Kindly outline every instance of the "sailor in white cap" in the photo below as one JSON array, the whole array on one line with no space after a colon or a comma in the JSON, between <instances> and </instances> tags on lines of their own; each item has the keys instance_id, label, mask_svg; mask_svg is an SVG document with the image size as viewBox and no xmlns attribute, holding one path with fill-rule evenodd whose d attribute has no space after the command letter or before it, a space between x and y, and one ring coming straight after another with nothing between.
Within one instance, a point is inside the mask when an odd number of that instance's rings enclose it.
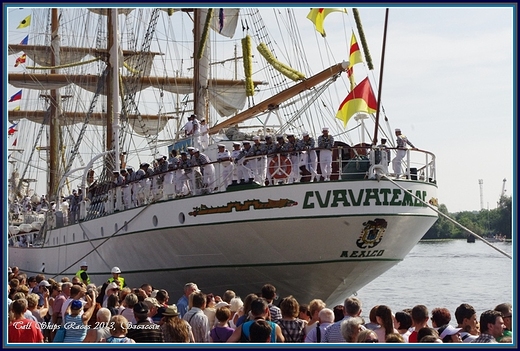
<instances>
[{"instance_id":1,"label":"sailor in white cap","mask_svg":"<svg viewBox=\"0 0 520 351\"><path fill-rule=\"evenodd\" d=\"M211 193L216 190L218 190L215 180L215 169L213 164L210 158L205 154L200 152L200 151L197 147L193 152L193 159L197 165L199 165L201 170L202 176L202 187L201 191L205 191L207 193Z\"/></svg>"},{"instance_id":2,"label":"sailor in white cap","mask_svg":"<svg viewBox=\"0 0 520 351\"><path fill-rule=\"evenodd\" d=\"M231 155L231 159L234 163L233 170L232 183L235 184L240 181L241 173L239 170L239 167L237 159L239 156L241 152L241 148L242 144L238 142L233 142L233 149L230 154Z\"/></svg>"},{"instance_id":3,"label":"sailor in white cap","mask_svg":"<svg viewBox=\"0 0 520 351\"><path fill-rule=\"evenodd\" d=\"M307 170L311 175L311 182L313 182L315 178L317 182L319 178L317 171L317 155L315 149L314 151L315 145L315 140L311 137L307 131L302 132L302 139L299 141L297 149L302 152L303 156L303 160L302 164L304 164Z\"/></svg>"},{"instance_id":4,"label":"sailor in white cap","mask_svg":"<svg viewBox=\"0 0 520 351\"><path fill-rule=\"evenodd\" d=\"M400 128L395 128L396 142L397 148L396 157L392 161L392 165L396 179L398 179L402 172L401 165L402 161L406 155L408 147L408 144L412 149L416 149L414 145L408 140L406 136L402 134Z\"/></svg>"},{"instance_id":5,"label":"sailor in white cap","mask_svg":"<svg viewBox=\"0 0 520 351\"><path fill-rule=\"evenodd\" d=\"M273 141L273 137L270 135L266 135L265 138L265 151L267 156L266 163L266 173L267 183L268 185L272 185L274 184L273 179L271 172L267 172L267 165L270 165L277 152L277 145L278 144Z\"/></svg>"},{"instance_id":6,"label":"sailor in white cap","mask_svg":"<svg viewBox=\"0 0 520 351\"><path fill-rule=\"evenodd\" d=\"M298 140L295 136L294 133L290 132L291 133L287 133L287 141L284 146L285 146L285 150L289 152L289 156L292 164L291 173L289 177L289 184L299 182L301 177L300 168L303 164L300 158L300 152L297 151Z\"/></svg>"},{"instance_id":7,"label":"sailor in white cap","mask_svg":"<svg viewBox=\"0 0 520 351\"><path fill-rule=\"evenodd\" d=\"M253 136L253 143L252 147L254 155L259 156L251 161L253 161L252 166L251 166L253 170L255 181L261 184L265 184L267 167L266 158L267 160L267 148L265 144L261 143L259 136Z\"/></svg>"},{"instance_id":8,"label":"sailor in white cap","mask_svg":"<svg viewBox=\"0 0 520 351\"><path fill-rule=\"evenodd\" d=\"M232 183L234 165L232 162L231 153L226 149L225 144L218 144L217 161L220 162L220 176L218 184L220 188L224 189Z\"/></svg>"},{"instance_id":9,"label":"sailor in white cap","mask_svg":"<svg viewBox=\"0 0 520 351\"><path fill-rule=\"evenodd\" d=\"M241 143L243 144L243 148L240 153L236 159L237 166L238 170L237 175L240 180L240 183L252 182L254 179L254 174L252 168L251 157L255 155L251 147L251 143L249 140L245 140Z\"/></svg>"},{"instance_id":10,"label":"sailor in white cap","mask_svg":"<svg viewBox=\"0 0 520 351\"><path fill-rule=\"evenodd\" d=\"M200 148L204 151L208 148L209 144L209 135L208 126L205 118L202 118L200 122L199 129L200 138L199 136L200 144Z\"/></svg>"},{"instance_id":11,"label":"sailor in white cap","mask_svg":"<svg viewBox=\"0 0 520 351\"><path fill-rule=\"evenodd\" d=\"M318 137L318 148L320 148L320 164L321 174L325 181L329 181L332 173L332 149L334 145L334 139L330 134L329 136L329 131L328 127L322 127L322 135Z\"/></svg>"}]
</instances>

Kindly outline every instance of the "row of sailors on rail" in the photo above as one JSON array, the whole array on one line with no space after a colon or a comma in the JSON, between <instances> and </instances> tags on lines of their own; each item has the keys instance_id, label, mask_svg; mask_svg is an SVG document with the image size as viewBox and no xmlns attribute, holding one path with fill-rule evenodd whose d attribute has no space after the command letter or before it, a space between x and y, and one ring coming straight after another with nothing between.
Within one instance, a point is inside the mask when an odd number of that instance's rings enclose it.
<instances>
[{"instance_id":1,"label":"row of sailors on rail","mask_svg":"<svg viewBox=\"0 0 520 351\"><path fill-rule=\"evenodd\" d=\"M122 189L122 203L127 208L138 206L149 202L151 198L161 197L165 198L210 193L234 184L257 182L261 184L272 185L279 183L292 183L299 182L303 171L311 175L311 181L321 179L317 172L318 160L315 149L315 140L305 131L301 139L297 139L293 134L287 134L287 141L282 135L276 136L276 143L270 135L265 136L265 143L261 142L260 137L256 136L252 141L234 142L232 151L227 150L224 144L218 144L217 160L212 160L198 149L190 146L187 152L182 150L178 156L176 149L170 152L169 158L164 155L155 160L155 170L147 163L141 164L139 170L134 172L132 167L114 173L114 184ZM328 135L328 129L324 128L324 135L319 137L318 148L320 148L320 170L325 181L329 181L332 170L332 157L333 137ZM214 164L218 164L219 177L216 177Z\"/></svg>"}]
</instances>

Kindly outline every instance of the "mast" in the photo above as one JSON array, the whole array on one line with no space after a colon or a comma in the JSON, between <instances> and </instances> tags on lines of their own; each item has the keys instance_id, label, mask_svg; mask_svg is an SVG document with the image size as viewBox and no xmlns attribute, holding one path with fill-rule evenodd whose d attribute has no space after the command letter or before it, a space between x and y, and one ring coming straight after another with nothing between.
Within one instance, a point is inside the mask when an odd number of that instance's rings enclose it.
<instances>
[{"instance_id":1,"label":"mast","mask_svg":"<svg viewBox=\"0 0 520 351\"><path fill-rule=\"evenodd\" d=\"M209 36L208 32L204 30L205 23L210 9L194 9L194 51L193 55L194 63L194 70L193 87L194 95L193 99L194 109L194 114L196 114L199 120L206 117L207 123L209 124L207 113L207 93L209 64L209 48L210 50L209 39L201 37L204 35ZM200 45L204 45L201 57L199 58Z\"/></svg>"},{"instance_id":2,"label":"mast","mask_svg":"<svg viewBox=\"0 0 520 351\"><path fill-rule=\"evenodd\" d=\"M107 150L114 150L113 159L113 163L108 165L108 171L119 171L120 167L119 162L119 79L119 41L118 12L117 8L108 9L108 39L109 61L110 70L107 76L107 136Z\"/></svg>"},{"instance_id":3,"label":"mast","mask_svg":"<svg viewBox=\"0 0 520 351\"><path fill-rule=\"evenodd\" d=\"M57 189L60 176L58 170L60 132L59 113L58 103L59 101L59 91L55 89L50 90L49 113L49 170L47 192L48 199L52 201L58 201L55 197L59 189ZM59 57L60 51L60 39L58 31L59 25L59 17L57 8L53 8L51 11L51 49L52 53L51 58L51 63L54 68L61 63ZM57 73L57 69L52 69L51 74Z\"/></svg>"},{"instance_id":4,"label":"mast","mask_svg":"<svg viewBox=\"0 0 520 351\"><path fill-rule=\"evenodd\" d=\"M377 141L379 125L379 121L381 101L382 86L383 74L385 54L386 42L387 31L388 17L389 10L387 7L385 14L384 32L383 37L382 51L381 66L379 84L377 103L378 103L376 114L375 127L373 142L372 143L374 146L377 145Z\"/></svg>"}]
</instances>

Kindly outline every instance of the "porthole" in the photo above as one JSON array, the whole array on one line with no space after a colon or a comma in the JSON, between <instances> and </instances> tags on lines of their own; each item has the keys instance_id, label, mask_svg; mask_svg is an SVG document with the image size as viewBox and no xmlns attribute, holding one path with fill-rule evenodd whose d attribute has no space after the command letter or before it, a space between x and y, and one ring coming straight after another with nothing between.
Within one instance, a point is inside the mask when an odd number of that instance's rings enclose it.
<instances>
[{"instance_id":1,"label":"porthole","mask_svg":"<svg viewBox=\"0 0 520 351\"><path fill-rule=\"evenodd\" d=\"M154 215L152 219L153 223L153 226L156 227L157 227L158 223L158 219L157 216Z\"/></svg>"},{"instance_id":2,"label":"porthole","mask_svg":"<svg viewBox=\"0 0 520 351\"><path fill-rule=\"evenodd\" d=\"M184 224L185 220L185 216L183 212L179 213L179 222L182 224Z\"/></svg>"},{"instance_id":3,"label":"porthole","mask_svg":"<svg viewBox=\"0 0 520 351\"><path fill-rule=\"evenodd\" d=\"M102 238L104 235L104 229L105 228L101 227L100 231Z\"/></svg>"},{"instance_id":4,"label":"porthole","mask_svg":"<svg viewBox=\"0 0 520 351\"><path fill-rule=\"evenodd\" d=\"M128 224L126 220L124 223L123 229L125 232L128 231Z\"/></svg>"}]
</instances>

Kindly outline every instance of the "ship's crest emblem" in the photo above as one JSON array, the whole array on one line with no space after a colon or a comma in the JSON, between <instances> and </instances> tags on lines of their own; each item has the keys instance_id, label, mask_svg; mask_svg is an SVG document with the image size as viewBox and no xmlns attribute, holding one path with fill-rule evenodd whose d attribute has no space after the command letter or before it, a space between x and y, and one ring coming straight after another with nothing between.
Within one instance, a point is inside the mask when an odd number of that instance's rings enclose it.
<instances>
[{"instance_id":1,"label":"ship's crest emblem","mask_svg":"<svg viewBox=\"0 0 520 351\"><path fill-rule=\"evenodd\" d=\"M365 226L362 231L360 238L356 242L357 246L362 249L369 249L373 248L379 244L382 239L387 227L387 221L383 219L376 218L375 220L370 220L362 224Z\"/></svg>"}]
</instances>

